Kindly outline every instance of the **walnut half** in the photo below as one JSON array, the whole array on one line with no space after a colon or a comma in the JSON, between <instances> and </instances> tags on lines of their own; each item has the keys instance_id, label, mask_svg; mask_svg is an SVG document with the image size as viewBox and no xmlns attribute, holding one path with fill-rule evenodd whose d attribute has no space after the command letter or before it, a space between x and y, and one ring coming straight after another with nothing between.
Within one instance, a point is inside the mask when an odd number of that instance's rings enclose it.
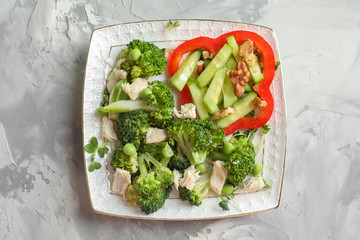
<instances>
[{"instance_id":1,"label":"walnut half","mask_svg":"<svg viewBox=\"0 0 360 240\"><path fill-rule=\"evenodd\" d=\"M237 63L237 70L228 70L227 73L230 77L234 85L234 94L238 97L242 96L243 95L245 91L244 86L248 83L250 75L249 71L247 69L245 62L241 61Z\"/></svg>"}]
</instances>

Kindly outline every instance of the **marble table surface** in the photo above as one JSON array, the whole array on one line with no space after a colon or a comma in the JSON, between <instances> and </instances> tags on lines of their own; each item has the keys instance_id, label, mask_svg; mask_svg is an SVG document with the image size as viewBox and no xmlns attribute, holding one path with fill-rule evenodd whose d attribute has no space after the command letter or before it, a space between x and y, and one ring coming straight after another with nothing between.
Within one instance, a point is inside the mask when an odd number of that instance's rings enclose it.
<instances>
[{"instance_id":1,"label":"marble table surface","mask_svg":"<svg viewBox=\"0 0 360 240\"><path fill-rule=\"evenodd\" d=\"M97 0L0 0L0 235L1 239L238 239L359 239L360 231L360 83L360 2L356 0L308 0L302 1L276 0L158 0L154 1L124 0L101 1ZM288 125L288 142L285 176L281 203L278 209L267 212L221 220L173 222L134 220L99 215L91 211L84 171L81 132L81 109L83 78L90 35L94 28L123 22L158 19L180 19L199 18L241 21L269 26L276 32L282 57L282 65L287 101Z\"/></svg>"}]
</instances>

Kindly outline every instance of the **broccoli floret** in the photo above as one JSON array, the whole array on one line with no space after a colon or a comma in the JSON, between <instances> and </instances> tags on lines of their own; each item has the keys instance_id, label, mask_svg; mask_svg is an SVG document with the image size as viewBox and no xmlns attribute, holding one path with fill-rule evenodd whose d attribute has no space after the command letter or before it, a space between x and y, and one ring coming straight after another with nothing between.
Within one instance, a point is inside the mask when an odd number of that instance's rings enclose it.
<instances>
[{"instance_id":1,"label":"broccoli floret","mask_svg":"<svg viewBox=\"0 0 360 240\"><path fill-rule=\"evenodd\" d=\"M126 58L125 62L121 64L121 68L128 72L132 79L139 77L145 78L150 76L159 75L165 70L167 63L165 57L165 49L159 49L156 45L152 43L139 40L134 40L128 44L126 49L123 49L119 57L121 59ZM133 52L136 51L136 54Z\"/></svg>"},{"instance_id":2,"label":"broccoli floret","mask_svg":"<svg viewBox=\"0 0 360 240\"><path fill-rule=\"evenodd\" d=\"M170 123L173 119L173 114L175 103L173 92L170 86L160 81L151 81L148 86L151 91L154 97L149 99L154 99L148 102L150 106L156 106L156 110L150 113L150 125L161 128L166 128Z\"/></svg>"},{"instance_id":3,"label":"broccoli floret","mask_svg":"<svg viewBox=\"0 0 360 240\"><path fill-rule=\"evenodd\" d=\"M228 161L226 161L224 166L228 172L228 180L235 186L239 186L243 182L245 178L251 171L255 163L255 150L253 145L251 141L246 138L241 138L237 139L233 138L230 141L235 147L234 151L231 154Z\"/></svg>"},{"instance_id":4,"label":"broccoli floret","mask_svg":"<svg viewBox=\"0 0 360 240\"><path fill-rule=\"evenodd\" d=\"M131 204L138 205L144 213L149 214L154 212L158 210L163 206L171 191L171 187L167 186L162 182L157 179L157 175L155 171L148 171L146 164L143 157L139 156L138 161L140 171L140 175L136 179L133 184L129 185L126 191L126 195L127 201Z\"/></svg>"},{"instance_id":5,"label":"broccoli floret","mask_svg":"<svg viewBox=\"0 0 360 240\"><path fill-rule=\"evenodd\" d=\"M249 131L241 134L235 133L229 142L234 146L234 149L230 155L228 155L218 152L211 152L210 156L218 160L222 160L225 162L224 166L227 170L228 174L227 178L229 182L235 186L240 186L244 180L247 175L251 172L254 166L255 162L255 151L253 143L251 141L254 130Z\"/></svg>"},{"instance_id":6,"label":"broccoli floret","mask_svg":"<svg viewBox=\"0 0 360 240\"><path fill-rule=\"evenodd\" d=\"M179 186L179 196L182 201L188 200L191 205L200 206L202 202L203 199L207 196L210 186L210 180L212 172L212 168L209 167L206 173L200 174L200 176L195 183L194 187L191 191L185 187L183 187Z\"/></svg>"},{"instance_id":7,"label":"broccoli floret","mask_svg":"<svg viewBox=\"0 0 360 240\"><path fill-rule=\"evenodd\" d=\"M114 153L112 157L111 165L116 171L116 168L121 168L121 169L129 171L132 174L136 173L138 170L138 168L137 155L127 156L123 151L123 147L121 144L114 152Z\"/></svg>"},{"instance_id":8,"label":"broccoli floret","mask_svg":"<svg viewBox=\"0 0 360 240\"><path fill-rule=\"evenodd\" d=\"M150 127L148 122L149 118L148 114L142 110L138 110L136 111L120 113L117 120L117 123L115 128L115 132L121 144L124 145L128 143L132 143L138 149L145 138L146 132Z\"/></svg>"},{"instance_id":9,"label":"broccoli floret","mask_svg":"<svg viewBox=\"0 0 360 240\"><path fill-rule=\"evenodd\" d=\"M163 165L153 157L152 157L150 153L143 153L143 154L138 157L141 158L142 158L147 161L148 164L152 163L151 164L153 165L153 169L152 170L155 174L155 179L159 181L164 188L172 187L173 183L174 176L171 170Z\"/></svg>"},{"instance_id":10,"label":"broccoli floret","mask_svg":"<svg viewBox=\"0 0 360 240\"><path fill-rule=\"evenodd\" d=\"M181 153L180 149L177 149L176 153L174 155L170 160L168 165L169 169L173 170L176 169L180 171L183 171L189 167L190 167L191 164L189 160Z\"/></svg>"},{"instance_id":11,"label":"broccoli floret","mask_svg":"<svg viewBox=\"0 0 360 240\"><path fill-rule=\"evenodd\" d=\"M178 146L190 162L195 165L205 162L207 157L208 153L212 151L217 147L223 145L225 138L225 134L222 128L221 128L213 121L194 119L187 119L182 121L178 120L170 124L166 131L170 134L170 143L173 144L175 140Z\"/></svg>"}]
</instances>

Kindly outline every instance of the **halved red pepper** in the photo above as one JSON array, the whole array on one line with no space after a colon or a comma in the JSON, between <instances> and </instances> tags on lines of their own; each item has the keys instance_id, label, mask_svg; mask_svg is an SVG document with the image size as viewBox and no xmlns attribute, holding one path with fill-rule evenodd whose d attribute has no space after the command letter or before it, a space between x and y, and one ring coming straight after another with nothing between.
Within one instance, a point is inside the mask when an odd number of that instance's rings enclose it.
<instances>
[{"instance_id":1,"label":"halved red pepper","mask_svg":"<svg viewBox=\"0 0 360 240\"><path fill-rule=\"evenodd\" d=\"M252 129L261 127L267 123L271 116L274 108L274 103L272 95L270 91L270 86L274 77L275 71L275 62L274 53L270 45L259 35L253 32L245 31L234 31L222 35L216 39L205 37L200 37L193 39L187 41L177 47L172 54L171 58L169 59L168 68L171 77L178 70L179 64L184 54L202 48L212 53L217 53L225 43L227 43L226 37L233 35L238 43L240 43L248 39L252 40L255 46L262 56L263 64L263 71L264 79L252 88L257 92L258 96L267 102L267 106L263 107L262 111L257 118L251 118L243 117L230 125L224 129L226 136L242 128ZM181 104L192 102L190 91L186 86L181 93Z\"/></svg>"}]
</instances>

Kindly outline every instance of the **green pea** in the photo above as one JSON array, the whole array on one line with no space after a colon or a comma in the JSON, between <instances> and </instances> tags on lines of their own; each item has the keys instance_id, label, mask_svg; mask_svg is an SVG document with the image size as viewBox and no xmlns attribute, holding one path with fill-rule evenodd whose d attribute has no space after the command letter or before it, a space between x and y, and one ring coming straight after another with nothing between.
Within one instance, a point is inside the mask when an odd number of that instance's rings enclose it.
<instances>
[{"instance_id":1,"label":"green pea","mask_svg":"<svg viewBox=\"0 0 360 240\"><path fill-rule=\"evenodd\" d=\"M140 58L141 54L141 52L138 48L134 48L134 49L130 51L129 55L132 60L138 60Z\"/></svg>"},{"instance_id":2,"label":"green pea","mask_svg":"<svg viewBox=\"0 0 360 240\"><path fill-rule=\"evenodd\" d=\"M233 185L229 184L225 184L222 189L222 193L227 195L232 193L234 190L234 189Z\"/></svg>"},{"instance_id":3,"label":"green pea","mask_svg":"<svg viewBox=\"0 0 360 240\"><path fill-rule=\"evenodd\" d=\"M104 111L104 107L102 106L98 108L97 111L98 115L102 117L106 116L107 114L108 113Z\"/></svg>"},{"instance_id":4,"label":"green pea","mask_svg":"<svg viewBox=\"0 0 360 240\"><path fill-rule=\"evenodd\" d=\"M144 100L149 100L149 96L152 95L152 91L148 88L146 88L142 90L141 93L141 98L146 99Z\"/></svg>"},{"instance_id":5,"label":"green pea","mask_svg":"<svg viewBox=\"0 0 360 240\"><path fill-rule=\"evenodd\" d=\"M228 155L232 153L234 149L234 147L230 142L229 144L228 142L224 144L223 148L223 152Z\"/></svg>"},{"instance_id":6,"label":"green pea","mask_svg":"<svg viewBox=\"0 0 360 240\"><path fill-rule=\"evenodd\" d=\"M262 169L262 165L260 163L256 163L253 168L252 173L254 176L257 176L261 173Z\"/></svg>"},{"instance_id":7,"label":"green pea","mask_svg":"<svg viewBox=\"0 0 360 240\"><path fill-rule=\"evenodd\" d=\"M196 165L196 169L201 173L205 173L207 170L207 168L205 164L203 163Z\"/></svg>"},{"instance_id":8,"label":"green pea","mask_svg":"<svg viewBox=\"0 0 360 240\"><path fill-rule=\"evenodd\" d=\"M135 146L133 144L129 143L128 143L124 146L123 151L126 155L131 156L135 155L137 153L136 150Z\"/></svg>"}]
</instances>

